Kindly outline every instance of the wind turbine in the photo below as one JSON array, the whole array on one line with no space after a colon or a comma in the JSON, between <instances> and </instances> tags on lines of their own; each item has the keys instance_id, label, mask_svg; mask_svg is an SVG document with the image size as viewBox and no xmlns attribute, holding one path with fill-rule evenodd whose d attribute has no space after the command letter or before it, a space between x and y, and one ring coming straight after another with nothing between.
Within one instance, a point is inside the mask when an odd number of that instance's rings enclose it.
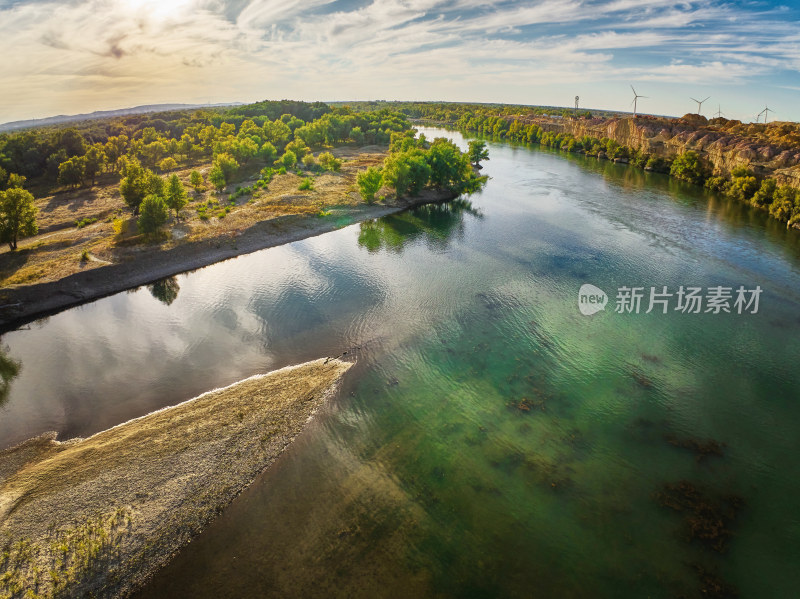
<instances>
[{"instance_id":1,"label":"wind turbine","mask_svg":"<svg viewBox=\"0 0 800 599\"><path fill-rule=\"evenodd\" d=\"M697 114L701 114L701 109L702 103L703 103L711 97L708 97L701 101L702 100L698 100L692 97L690 97L690 99L698 103L698 110Z\"/></svg>"},{"instance_id":2,"label":"wind turbine","mask_svg":"<svg viewBox=\"0 0 800 599\"><path fill-rule=\"evenodd\" d=\"M719 104L717 113L715 113L715 117L717 118L721 118L725 115L721 112L721 108Z\"/></svg>"},{"instance_id":3,"label":"wind turbine","mask_svg":"<svg viewBox=\"0 0 800 599\"><path fill-rule=\"evenodd\" d=\"M632 85L630 86L634 94L634 99L632 103L634 107L633 116L636 117L637 115L637 102L638 98L648 98L648 97L641 95L639 95L633 87Z\"/></svg>"},{"instance_id":4,"label":"wind turbine","mask_svg":"<svg viewBox=\"0 0 800 599\"><path fill-rule=\"evenodd\" d=\"M758 119L763 113L765 116L765 125L768 121L768 113L772 110L767 107L769 106L765 106L765 109L760 112L757 116L757 121L758 123Z\"/></svg>"}]
</instances>

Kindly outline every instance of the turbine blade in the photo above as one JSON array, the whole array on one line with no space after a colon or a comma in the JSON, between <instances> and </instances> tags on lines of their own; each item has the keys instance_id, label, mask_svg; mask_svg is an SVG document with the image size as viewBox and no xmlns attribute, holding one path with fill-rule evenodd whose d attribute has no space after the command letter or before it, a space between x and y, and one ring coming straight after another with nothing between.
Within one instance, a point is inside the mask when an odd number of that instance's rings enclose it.
<instances>
[{"instance_id":1,"label":"turbine blade","mask_svg":"<svg viewBox=\"0 0 800 599\"><path fill-rule=\"evenodd\" d=\"M709 99L710 99L710 96L706 98L701 102L704 102Z\"/></svg>"},{"instance_id":2,"label":"turbine blade","mask_svg":"<svg viewBox=\"0 0 800 599\"><path fill-rule=\"evenodd\" d=\"M700 102L698 100L692 97L690 97L690 99L696 102Z\"/></svg>"},{"instance_id":3,"label":"turbine blade","mask_svg":"<svg viewBox=\"0 0 800 599\"><path fill-rule=\"evenodd\" d=\"M634 89L632 85L630 85L631 88L635 96L636 94L637 96L637 93L635 89Z\"/></svg>"}]
</instances>

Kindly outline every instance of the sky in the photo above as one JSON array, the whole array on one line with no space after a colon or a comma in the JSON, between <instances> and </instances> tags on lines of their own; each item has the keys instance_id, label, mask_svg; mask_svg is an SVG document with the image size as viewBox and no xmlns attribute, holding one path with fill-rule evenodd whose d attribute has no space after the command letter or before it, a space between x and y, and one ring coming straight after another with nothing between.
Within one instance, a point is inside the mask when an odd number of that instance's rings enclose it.
<instances>
[{"instance_id":1,"label":"sky","mask_svg":"<svg viewBox=\"0 0 800 599\"><path fill-rule=\"evenodd\" d=\"M720 109L724 116L750 122L768 104L771 120L800 120L800 4L799 0L730 2L711 0L676 2L669 0L551 0L491 2L480 0L7 0L0 0L0 81L0 122L162 103L252 102L265 99L340 100L432 100L572 106L578 94L581 107L631 111L632 85L643 97L638 102L639 112L679 116L698 109L689 98L706 99L701 112L710 117Z\"/></svg>"}]
</instances>

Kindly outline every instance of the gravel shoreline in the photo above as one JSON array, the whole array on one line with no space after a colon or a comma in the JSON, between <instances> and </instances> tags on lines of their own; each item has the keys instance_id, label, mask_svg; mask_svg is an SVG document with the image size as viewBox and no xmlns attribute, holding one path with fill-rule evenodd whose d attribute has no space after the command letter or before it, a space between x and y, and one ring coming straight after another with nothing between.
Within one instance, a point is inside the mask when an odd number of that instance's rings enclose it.
<instances>
[{"instance_id":1,"label":"gravel shoreline","mask_svg":"<svg viewBox=\"0 0 800 599\"><path fill-rule=\"evenodd\" d=\"M164 566L179 549L189 542L289 446L313 415L335 391L340 380L352 364L335 359L321 359L250 378L122 424L85 439L76 439L60 443L51 432L0 453L0 597L126 597L142 586L155 571Z\"/></svg>"}]
</instances>

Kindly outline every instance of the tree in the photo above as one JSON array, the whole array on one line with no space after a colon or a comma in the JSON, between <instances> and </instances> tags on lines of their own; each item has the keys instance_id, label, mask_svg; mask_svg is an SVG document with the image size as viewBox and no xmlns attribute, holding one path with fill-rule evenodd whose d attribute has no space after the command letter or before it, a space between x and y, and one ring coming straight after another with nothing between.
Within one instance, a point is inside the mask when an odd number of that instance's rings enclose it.
<instances>
[{"instance_id":1,"label":"tree","mask_svg":"<svg viewBox=\"0 0 800 599\"><path fill-rule=\"evenodd\" d=\"M101 172L107 162L107 157L102 144L97 143L90 147L85 154L86 163L85 168L85 176L91 180L91 185L95 184L97 174Z\"/></svg>"},{"instance_id":2,"label":"tree","mask_svg":"<svg viewBox=\"0 0 800 599\"><path fill-rule=\"evenodd\" d=\"M36 222L37 209L35 205L33 195L20 187L12 187L0 193L0 241L9 244L10 250L16 250L19 237L35 235L38 229Z\"/></svg>"},{"instance_id":3,"label":"tree","mask_svg":"<svg viewBox=\"0 0 800 599\"><path fill-rule=\"evenodd\" d=\"M239 164L235 158L235 157L228 153L220 153L214 157L213 165L220 168L227 183L231 180L238 170Z\"/></svg>"},{"instance_id":4,"label":"tree","mask_svg":"<svg viewBox=\"0 0 800 599\"><path fill-rule=\"evenodd\" d=\"M209 173L209 180L219 192L222 192L226 185L226 180L224 172L220 166L217 165L212 167Z\"/></svg>"},{"instance_id":5,"label":"tree","mask_svg":"<svg viewBox=\"0 0 800 599\"><path fill-rule=\"evenodd\" d=\"M675 177L696 184L701 184L705 178L705 170L698 155L692 151L687 151L675 158L670 169L670 174Z\"/></svg>"},{"instance_id":6,"label":"tree","mask_svg":"<svg viewBox=\"0 0 800 599\"><path fill-rule=\"evenodd\" d=\"M470 162L476 167L480 166L480 162L483 160L489 160L489 153L485 143L486 142L474 140L469 142L468 154Z\"/></svg>"},{"instance_id":7,"label":"tree","mask_svg":"<svg viewBox=\"0 0 800 599\"><path fill-rule=\"evenodd\" d=\"M468 155L462 154L456 145L448 139L437 137L425 155L426 160L431 169L430 182L435 187L448 189L457 193L461 192L465 182L473 175Z\"/></svg>"},{"instance_id":8,"label":"tree","mask_svg":"<svg viewBox=\"0 0 800 599\"><path fill-rule=\"evenodd\" d=\"M194 189L195 193L199 195L204 189L204 184L202 175L199 171L195 170L190 173L190 183Z\"/></svg>"},{"instance_id":9,"label":"tree","mask_svg":"<svg viewBox=\"0 0 800 599\"><path fill-rule=\"evenodd\" d=\"M752 198L752 203L754 206L765 207L769 207L773 202L777 186L777 181L771 178L767 178L763 182Z\"/></svg>"},{"instance_id":10,"label":"tree","mask_svg":"<svg viewBox=\"0 0 800 599\"><path fill-rule=\"evenodd\" d=\"M283 166L288 169L295 165L297 162L297 156L291 151L287 151L274 163L277 165Z\"/></svg>"},{"instance_id":11,"label":"tree","mask_svg":"<svg viewBox=\"0 0 800 599\"><path fill-rule=\"evenodd\" d=\"M163 180L157 175L148 169L141 166L138 162L132 161L127 166L125 171L126 175L120 183L120 192L125 202L134 214L138 214L140 205L145 197L151 194L161 194L163 190Z\"/></svg>"},{"instance_id":12,"label":"tree","mask_svg":"<svg viewBox=\"0 0 800 599\"><path fill-rule=\"evenodd\" d=\"M147 235L153 235L166 223L168 216L168 208L163 198L159 195L151 194L142 199L139 210L140 214L137 223L140 232Z\"/></svg>"},{"instance_id":13,"label":"tree","mask_svg":"<svg viewBox=\"0 0 800 599\"><path fill-rule=\"evenodd\" d=\"M177 174L173 174L169 179L167 185L166 184L165 196L166 203L169 208L175 211L177 218L181 209L188 203L187 194L185 189Z\"/></svg>"},{"instance_id":14,"label":"tree","mask_svg":"<svg viewBox=\"0 0 800 599\"><path fill-rule=\"evenodd\" d=\"M423 151L419 149L413 149L397 153L386 159L383 175L386 184L394 188L398 197L411 196L416 195L430 181L431 168L427 162Z\"/></svg>"},{"instance_id":15,"label":"tree","mask_svg":"<svg viewBox=\"0 0 800 599\"><path fill-rule=\"evenodd\" d=\"M269 142L265 142L259 150L259 156L264 160L266 164L273 164L277 156L277 151L274 145Z\"/></svg>"},{"instance_id":16,"label":"tree","mask_svg":"<svg viewBox=\"0 0 800 599\"><path fill-rule=\"evenodd\" d=\"M380 189L383 182L383 176L379 168L369 167L366 171L360 172L357 176L357 183L359 187L359 191L362 198L369 203L374 202L376 194Z\"/></svg>"},{"instance_id":17,"label":"tree","mask_svg":"<svg viewBox=\"0 0 800 599\"><path fill-rule=\"evenodd\" d=\"M341 160L335 158L332 153L328 152L324 152L319 154L318 159L319 164L326 170L337 172L340 170L342 162Z\"/></svg>"},{"instance_id":18,"label":"tree","mask_svg":"<svg viewBox=\"0 0 800 599\"><path fill-rule=\"evenodd\" d=\"M58 168L58 182L63 185L67 185L77 187L82 184L85 176L87 160L85 156L74 156L61 163Z\"/></svg>"},{"instance_id":19,"label":"tree","mask_svg":"<svg viewBox=\"0 0 800 599\"><path fill-rule=\"evenodd\" d=\"M163 174L164 173L176 169L178 165L175 159L171 157L167 157L159 162L159 168Z\"/></svg>"}]
</instances>

